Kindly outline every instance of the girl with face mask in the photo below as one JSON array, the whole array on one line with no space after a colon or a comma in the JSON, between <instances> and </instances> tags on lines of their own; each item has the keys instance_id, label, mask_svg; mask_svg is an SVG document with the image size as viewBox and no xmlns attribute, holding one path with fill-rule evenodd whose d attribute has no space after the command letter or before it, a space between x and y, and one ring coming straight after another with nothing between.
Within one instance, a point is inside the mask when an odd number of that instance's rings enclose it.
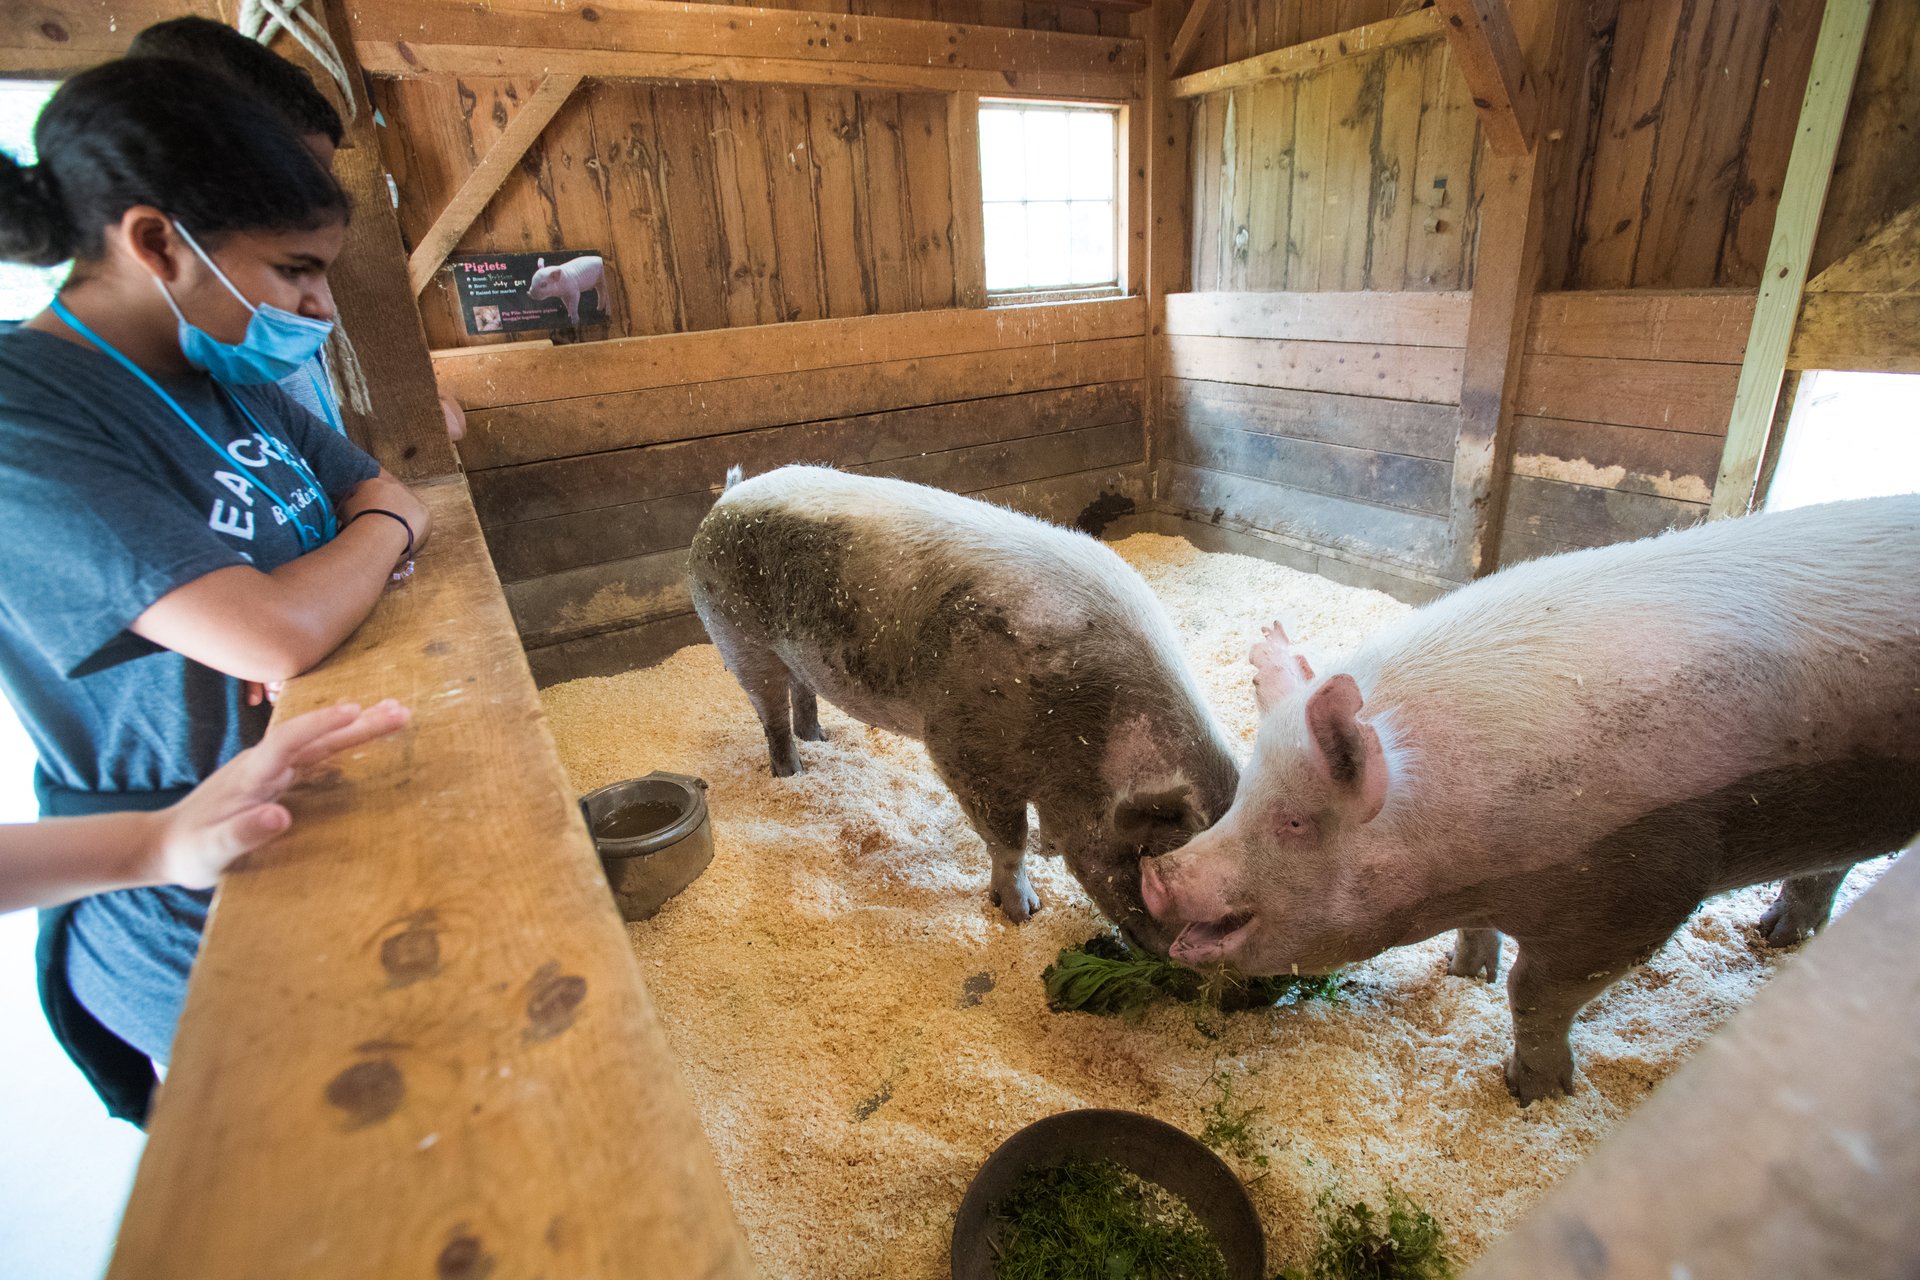
<instances>
[{"instance_id":1,"label":"girl with face mask","mask_svg":"<svg viewBox=\"0 0 1920 1280\"><path fill-rule=\"evenodd\" d=\"M50 308L0 339L0 680L35 744L44 816L165 808L265 733L268 710L248 699L248 685L279 683L314 666L356 628L429 532L426 508L370 457L292 403L272 382L313 357L334 319L325 271L343 242L346 196L286 122L232 85L174 60L146 57L107 64L66 81L36 123L34 167L0 156L0 259L46 265L73 259L73 272ZM154 1078L150 1061L165 1062L210 899L208 891L171 886L102 893L42 915L41 992L54 1030L116 1114L142 1119Z\"/></svg>"}]
</instances>

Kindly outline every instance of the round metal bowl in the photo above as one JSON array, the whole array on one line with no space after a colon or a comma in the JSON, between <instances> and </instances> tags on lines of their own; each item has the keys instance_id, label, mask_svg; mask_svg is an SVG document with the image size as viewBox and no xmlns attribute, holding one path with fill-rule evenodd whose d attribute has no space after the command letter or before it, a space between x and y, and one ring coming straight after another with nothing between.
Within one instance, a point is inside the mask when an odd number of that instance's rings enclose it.
<instances>
[{"instance_id":1,"label":"round metal bowl","mask_svg":"<svg viewBox=\"0 0 1920 1280\"><path fill-rule=\"evenodd\" d=\"M1167 1123L1139 1113L1108 1109L1087 1109L1057 1113L1021 1129L1000 1146L981 1166L957 1211L951 1247L952 1280L994 1280L992 1208L1028 1169L1052 1167L1073 1159L1108 1159L1183 1199L1220 1248L1230 1280L1265 1280L1264 1235L1245 1187L1220 1158L1194 1138Z\"/></svg>"},{"instance_id":2,"label":"round metal bowl","mask_svg":"<svg viewBox=\"0 0 1920 1280\"><path fill-rule=\"evenodd\" d=\"M644 777L613 783L582 796L581 811L593 836L614 897L625 920L644 920L656 913L666 901L692 883L712 860L713 848L703 779L658 770Z\"/></svg>"}]
</instances>

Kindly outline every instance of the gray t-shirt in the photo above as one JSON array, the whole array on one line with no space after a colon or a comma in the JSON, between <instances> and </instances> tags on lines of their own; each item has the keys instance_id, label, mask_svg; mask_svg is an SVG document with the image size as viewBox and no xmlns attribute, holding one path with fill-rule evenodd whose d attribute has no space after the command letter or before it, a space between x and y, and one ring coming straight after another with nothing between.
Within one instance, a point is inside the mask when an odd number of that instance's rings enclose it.
<instances>
[{"instance_id":1,"label":"gray t-shirt","mask_svg":"<svg viewBox=\"0 0 1920 1280\"><path fill-rule=\"evenodd\" d=\"M145 641L126 628L166 593L216 570L245 563L269 572L304 553L298 532L257 484L272 490L312 531L324 527L317 486L335 504L378 470L377 462L269 386L235 388L259 426L239 410L227 390L202 373L156 378L213 442L201 439L148 387L106 355L34 329L0 334L0 677L52 783L83 791L161 790L194 784L264 733L269 711L245 706L243 683Z\"/></svg>"}]
</instances>

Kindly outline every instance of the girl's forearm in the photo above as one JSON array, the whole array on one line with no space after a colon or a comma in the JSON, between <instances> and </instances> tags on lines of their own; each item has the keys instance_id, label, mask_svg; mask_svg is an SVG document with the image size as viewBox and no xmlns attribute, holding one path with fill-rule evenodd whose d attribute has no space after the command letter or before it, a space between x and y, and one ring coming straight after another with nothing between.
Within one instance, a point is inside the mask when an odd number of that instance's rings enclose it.
<instances>
[{"instance_id":1,"label":"girl's forearm","mask_svg":"<svg viewBox=\"0 0 1920 1280\"><path fill-rule=\"evenodd\" d=\"M100 892L161 884L161 840L165 819L153 812L121 812L94 816L48 819L38 823L0 826L0 913L23 908L52 906Z\"/></svg>"}]
</instances>

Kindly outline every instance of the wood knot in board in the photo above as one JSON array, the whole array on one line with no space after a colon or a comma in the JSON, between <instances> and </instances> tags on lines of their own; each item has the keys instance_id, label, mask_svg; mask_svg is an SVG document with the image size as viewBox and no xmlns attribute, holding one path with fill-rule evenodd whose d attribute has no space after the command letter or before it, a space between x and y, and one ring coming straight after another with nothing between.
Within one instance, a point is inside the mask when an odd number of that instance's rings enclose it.
<instances>
[{"instance_id":1,"label":"wood knot in board","mask_svg":"<svg viewBox=\"0 0 1920 1280\"><path fill-rule=\"evenodd\" d=\"M588 990L587 980L581 976L561 973L558 962L548 962L540 967L528 984L526 1002L527 1026L524 1033L527 1041L536 1042L550 1039L569 1029Z\"/></svg>"},{"instance_id":2,"label":"wood knot in board","mask_svg":"<svg viewBox=\"0 0 1920 1280\"><path fill-rule=\"evenodd\" d=\"M455 1233L436 1258L436 1276L443 1280L485 1280L495 1271L495 1259L486 1250L478 1237L468 1233L463 1224L454 1228Z\"/></svg>"},{"instance_id":3,"label":"wood knot in board","mask_svg":"<svg viewBox=\"0 0 1920 1280\"><path fill-rule=\"evenodd\" d=\"M398 1109L405 1097L404 1079L399 1069L389 1058L376 1058L354 1064L338 1074L326 1087L325 1096L328 1103L345 1113L349 1130L363 1128L383 1121Z\"/></svg>"},{"instance_id":4,"label":"wood knot in board","mask_svg":"<svg viewBox=\"0 0 1920 1280\"><path fill-rule=\"evenodd\" d=\"M584 7L580 12L580 16L583 21L590 23L597 23L600 19L600 15L599 11L591 7Z\"/></svg>"},{"instance_id":5,"label":"wood knot in board","mask_svg":"<svg viewBox=\"0 0 1920 1280\"><path fill-rule=\"evenodd\" d=\"M50 42L59 43L66 43L70 38L68 30L58 22L50 20L42 23L39 29L41 35Z\"/></svg>"},{"instance_id":6,"label":"wood knot in board","mask_svg":"<svg viewBox=\"0 0 1920 1280\"><path fill-rule=\"evenodd\" d=\"M403 930L382 940L380 947L380 962L387 975L389 988L404 987L417 981L435 976L440 972L440 946L432 912L420 912L406 919Z\"/></svg>"}]
</instances>

